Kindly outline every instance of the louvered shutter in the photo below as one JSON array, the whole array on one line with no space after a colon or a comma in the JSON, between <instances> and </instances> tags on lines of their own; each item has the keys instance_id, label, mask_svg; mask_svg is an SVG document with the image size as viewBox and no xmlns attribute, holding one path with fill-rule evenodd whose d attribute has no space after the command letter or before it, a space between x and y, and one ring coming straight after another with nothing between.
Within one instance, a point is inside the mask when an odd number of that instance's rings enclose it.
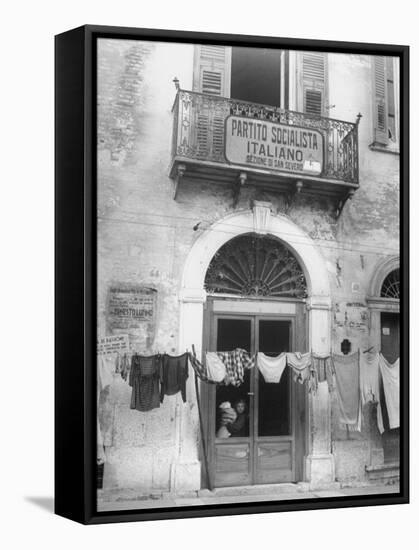
<instances>
[{"instance_id":1,"label":"louvered shutter","mask_svg":"<svg viewBox=\"0 0 419 550\"><path fill-rule=\"evenodd\" d=\"M195 45L194 62L193 90L207 95L227 97L230 95L231 51L230 47L210 45ZM199 104L200 106L196 120L197 141L198 157L219 161L224 153L224 122L227 114L222 102L206 102L204 98Z\"/></svg>"},{"instance_id":2,"label":"louvered shutter","mask_svg":"<svg viewBox=\"0 0 419 550\"><path fill-rule=\"evenodd\" d=\"M326 54L318 52L302 52L301 57L301 71L303 98L303 109L306 113L319 116L323 116L325 112L326 74L327 70L326 63Z\"/></svg>"},{"instance_id":3,"label":"louvered shutter","mask_svg":"<svg viewBox=\"0 0 419 550\"><path fill-rule=\"evenodd\" d=\"M373 61L374 98L374 142L383 145L387 145L389 140L388 133L388 126L387 122L388 118L387 109L387 97L386 74L386 69L385 58L382 56L374 56Z\"/></svg>"},{"instance_id":4,"label":"louvered shutter","mask_svg":"<svg viewBox=\"0 0 419 550\"><path fill-rule=\"evenodd\" d=\"M230 93L231 55L231 47L208 45L195 45L194 61L193 90L208 94L229 97Z\"/></svg>"}]
</instances>

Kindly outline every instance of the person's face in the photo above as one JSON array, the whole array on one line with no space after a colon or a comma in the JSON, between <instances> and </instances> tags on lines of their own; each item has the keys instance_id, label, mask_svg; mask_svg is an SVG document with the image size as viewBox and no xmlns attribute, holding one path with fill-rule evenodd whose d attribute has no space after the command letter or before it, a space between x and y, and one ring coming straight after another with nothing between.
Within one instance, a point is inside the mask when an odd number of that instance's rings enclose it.
<instances>
[{"instance_id":1,"label":"person's face","mask_svg":"<svg viewBox=\"0 0 419 550\"><path fill-rule=\"evenodd\" d=\"M238 402L235 407L238 414L242 414L245 410L245 404L242 402Z\"/></svg>"}]
</instances>

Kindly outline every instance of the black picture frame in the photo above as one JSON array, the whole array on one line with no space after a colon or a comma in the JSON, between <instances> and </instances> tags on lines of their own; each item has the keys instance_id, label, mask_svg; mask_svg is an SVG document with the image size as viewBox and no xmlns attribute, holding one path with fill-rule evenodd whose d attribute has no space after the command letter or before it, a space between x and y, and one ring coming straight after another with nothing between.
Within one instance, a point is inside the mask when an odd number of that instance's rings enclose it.
<instances>
[{"instance_id":1,"label":"black picture frame","mask_svg":"<svg viewBox=\"0 0 419 550\"><path fill-rule=\"evenodd\" d=\"M409 46L205 33L86 25L58 35L55 39L55 159L55 293L55 513L84 524L89 524L241 514L409 503L409 339L409 102ZM97 236L96 231L96 47L98 38L106 38L264 47L279 47L341 53L380 54L400 57L400 126L400 206L401 235L400 244L401 266L401 358L405 367L401 373L400 493L289 501L265 502L135 510L123 512L96 512L95 436L96 410L96 267Z\"/></svg>"}]
</instances>

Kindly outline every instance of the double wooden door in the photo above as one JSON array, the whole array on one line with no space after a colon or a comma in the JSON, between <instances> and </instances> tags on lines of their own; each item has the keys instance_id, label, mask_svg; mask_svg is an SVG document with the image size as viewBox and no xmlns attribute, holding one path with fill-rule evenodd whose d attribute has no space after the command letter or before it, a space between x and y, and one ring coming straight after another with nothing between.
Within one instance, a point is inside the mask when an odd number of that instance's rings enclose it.
<instances>
[{"instance_id":1,"label":"double wooden door","mask_svg":"<svg viewBox=\"0 0 419 550\"><path fill-rule=\"evenodd\" d=\"M267 383L257 367L245 371L244 384L237 387L230 385L206 385L207 437L207 448L212 482L215 487L292 482L302 479L302 465L304 453L305 407L305 387L293 382L290 370L285 368L279 383ZM263 352L267 355L275 356L284 351L305 351L305 325L301 304L294 305L295 315L211 313L210 319L208 351L229 351L241 347L251 353ZM238 424L239 428L231 433L222 427L222 408L228 406L240 412L241 420Z\"/></svg>"}]
</instances>

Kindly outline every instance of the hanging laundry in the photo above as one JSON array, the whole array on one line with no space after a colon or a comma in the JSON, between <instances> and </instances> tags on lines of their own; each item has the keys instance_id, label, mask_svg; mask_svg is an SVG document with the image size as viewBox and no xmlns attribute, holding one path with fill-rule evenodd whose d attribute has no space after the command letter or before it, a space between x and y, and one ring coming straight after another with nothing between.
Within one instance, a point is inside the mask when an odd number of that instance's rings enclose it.
<instances>
[{"instance_id":1,"label":"hanging laundry","mask_svg":"<svg viewBox=\"0 0 419 550\"><path fill-rule=\"evenodd\" d=\"M283 372L287 364L287 354L284 352L275 357L267 356L262 352L257 353L257 365L264 378L265 382L270 383L279 383Z\"/></svg>"},{"instance_id":2,"label":"hanging laundry","mask_svg":"<svg viewBox=\"0 0 419 550\"><path fill-rule=\"evenodd\" d=\"M209 379L209 375L208 370L206 364L207 363L203 364L191 353L188 354L189 360L197 376L203 381L211 383L213 382Z\"/></svg>"},{"instance_id":3,"label":"hanging laundry","mask_svg":"<svg viewBox=\"0 0 419 550\"><path fill-rule=\"evenodd\" d=\"M255 364L255 356L250 354L245 350L237 347L235 350L226 352L217 352L218 357L223 361L226 369L226 374L225 383L226 385L230 384L237 387L243 383L244 379L244 370L247 369L253 368Z\"/></svg>"},{"instance_id":4,"label":"hanging laundry","mask_svg":"<svg viewBox=\"0 0 419 550\"><path fill-rule=\"evenodd\" d=\"M332 358L330 353L324 354L317 354L313 352L312 355L312 363L311 367L315 370L317 374L317 378L319 383L327 381L328 387L330 392L334 387L333 378L334 374Z\"/></svg>"},{"instance_id":5,"label":"hanging laundry","mask_svg":"<svg viewBox=\"0 0 419 550\"><path fill-rule=\"evenodd\" d=\"M99 421L99 417L97 415L97 464L103 464L106 460L106 456L104 450L103 438Z\"/></svg>"},{"instance_id":6,"label":"hanging laundry","mask_svg":"<svg viewBox=\"0 0 419 550\"><path fill-rule=\"evenodd\" d=\"M400 392L400 371L399 358L392 364L389 363L384 356L380 352L379 357L379 366L382 377L383 383L385 400L389 419L389 425L390 429L400 428L399 394Z\"/></svg>"},{"instance_id":7,"label":"hanging laundry","mask_svg":"<svg viewBox=\"0 0 419 550\"><path fill-rule=\"evenodd\" d=\"M116 353L115 362L114 371L116 374L120 374L121 370L121 364L122 358L119 353Z\"/></svg>"},{"instance_id":8,"label":"hanging laundry","mask_svg":"<svg viewBox=\"0 0 419 550\"><path fill-rule=\"evenodd\" d=\"M160 407L159 383L160 379L161 359L161 355L143 356L136 354L132 356L131 367L129 377L129 384L132 388L131 403L130 407L139 411L145 412Z\"/></svg>"},{"instance_id":9,"label":"hanging laundry","mask_svg":"<svg viewBox=\"0 0 419 550\"><path fill-rule=\"evenodd\" d=\"M286 354L287 358L287 364L292 370L293 380L302 384L307 381L309 385L309 391L314 393L317 389L317 373L312 366L311 358L311 354L310 352L302 354L298 352L289 352Z\"/></svg>"},{"instance_id":10,"label":"hanging laundry","mask_svg":"<svg viewBox=\"0 0 419 550\"><path fill-rule=\"evenodd\" d=\"M206 352L206 363L208 374L208 378L212 381L218 383L223 381L227 375L226 368L224 364L216 352Z\"/></svg>"},{"instance_id":11,"label":"hanging laundry","mask_svg":"<svg viewBox=\"0 0 419 550\"><path fill-rule=\"evenodd\" d=\"M379 357L378 353L368 353L360 353L360 379L361 399L363 405L369 402L379 402Z\"/></svg>"},{"instance_id":12,"label":"hanging laundry","mask_svg":"<svg viewBox=\"0 0 419 550\"><path fill-rule=\"evenodd\" d=\"M359 353L357 352L350 355L341 355L333 354L332 356L336 382L336 391L340 412L340 423L346 425L350 431L361 431L361 415L360 382Z\"/></svg>"},{"instance_id":13,"label":"hanging laundry","mask_svg":"<svg viewBox=\"0 0 419 550\"><path fill-rule=\"evenodd\" d=\"M361 400L361 404L364 405L367 403L372 402L377 404L377 425L380 433L384 433L384 428L381 403L380 404L379 361L379 353L362 353L359 358L360 362L360 380Z\"/></svg>"},{"instance_id":14,"label":"hanging laundry","mask_svg":"<svg viewBox=\"0 0 419 550\"><path fill-rule=\"evenodd\" d=\"M103 435L99 420L99 405L101 392L103 391L111 385L113 381L113 373L115 366L115 359L111 356L107 356L99 355L97 363L97 435L97 464L103 464L106 459L104 450Z\"/></svg>"},{"instance_id":15,"label":"hanging laundry","mask_svg":"<svg viewBox=\"0 0 419 550\"><path fill-rule=\"evenodd\" d=\"M162 356L161 372L160 377L161 382L160 395L160 400L162 403L164 399L164 395L173 395L181 391L183 402L186 402L186 381L188 377L188 353L183 354L178 356L171 356L166 354Z\"/></svg>"},{"instance_id":16,"label":"hanging laundry","mask_svg":"<svg viewBox=\"0 0 419 550\"><path fill-rule=\"evenodd\" d=\"M124 354L121 359L120 368L120 374L123 380L126 381L128 380L130 369L130 362L129 357L127 353L124 353Z\"/></svg>"},{"instance_id":17,"label":"hanging laundry","mask_svg":"<svg viewBox=\"0 0 419 550\"><path fill-rule=\"evenodd\" d=\"M102 355L98 357L97 366L97 378L98 392L102 391L108 386L112 384L113 380L113 374L115 366L115 361L114 357L110 356L102 356Z\"/></svg>"}]
</instances>

